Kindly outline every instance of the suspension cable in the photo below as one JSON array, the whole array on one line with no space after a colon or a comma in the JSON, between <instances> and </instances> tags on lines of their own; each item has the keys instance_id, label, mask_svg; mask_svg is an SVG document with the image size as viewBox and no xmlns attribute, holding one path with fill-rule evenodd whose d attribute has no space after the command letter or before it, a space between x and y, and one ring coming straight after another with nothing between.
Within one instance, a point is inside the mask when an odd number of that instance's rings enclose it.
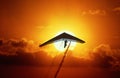
<instances>
[{"instance_id":1,"label":"suspension cable","mask_svg":"<svg viewBox=\"0 0 120 78\"><path fill-rule=\"evenodd\" d=\"M62 59L56 72L54 78L58 78L57 77L60 71L63 64L65 58L67 54L67 52L70 46L71 42L71 40L65 52L64 51L64 55Z\"/></svg>"}]
</instances>

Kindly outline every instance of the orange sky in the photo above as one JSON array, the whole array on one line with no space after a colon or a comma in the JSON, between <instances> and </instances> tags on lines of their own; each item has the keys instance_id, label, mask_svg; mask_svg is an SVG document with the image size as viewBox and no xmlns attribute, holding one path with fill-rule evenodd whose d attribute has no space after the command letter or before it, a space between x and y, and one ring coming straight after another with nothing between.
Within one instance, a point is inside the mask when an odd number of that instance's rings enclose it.
<instances>
[{"instance_id":1,"label":"orange sky","mask_svg":"<svg viewBox=\"0 0 120 78\"><path fill-rule=\"evenodd\" d=\"M119 47L120 39L120 30L119 32L120 26L120 22L119 24L120 16L120 1L118 0L33 0L22 0L24 1L18 0L13 0L11 1L7 0L3 0L5 1L0 1L0 38L10 39L13 38L18 38L18 39L22 38L26 38L31 40L38 41L41 43L51 38L61 31L69 31L73 33L78 37L85 40L88 43L84 44L88 46L86 47L90 47L95 46L99 44L106 43L111 45L115 47Z\"/></svg>"},{"instance_id":2,"label":"orange sky","mask_svg":"<svg viewBox=\"0 0 120 78\"><path fill-rule=\"evenodd\" d=\"M59 33L63 31L71 32L77 37L85 41L85 44L76 44L74 51L69 49L66 59L65 57L64 65L66 69L63 68L58 77L63 78L63 77L68 78L72 77L73 78L116 78L119 76L120 68L120 0L0 0L0 71L0 77L8 78L18 78L22 76L32 78L39 78L47 76L47 72L51 72L50 75L54 75L57 69L51 66L58 66L63 55L53 46L54 44L43 47L39 47L39 43L40 44L52 38ZM53 69L48 69L50 65ZM51 59L51 56L56 57Z\"/></svg>"}]
</instances>

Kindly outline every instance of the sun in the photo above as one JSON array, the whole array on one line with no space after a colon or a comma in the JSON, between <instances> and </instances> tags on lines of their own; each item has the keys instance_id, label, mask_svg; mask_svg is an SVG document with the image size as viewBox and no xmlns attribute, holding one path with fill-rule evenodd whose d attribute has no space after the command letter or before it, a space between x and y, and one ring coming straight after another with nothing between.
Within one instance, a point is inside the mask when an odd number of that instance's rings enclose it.
<instances>
[{"instance_id":1,"label":"sun","mask_svg":"<svg viewBox=\"0 0 120 78\"><path fill-rule=\"evenodd\" d=\"M64 46L64 40L62 39L56 42L54 42L54 45L56 49L60 52L64 52L65 51L67 47L65 49ZM76 42L71 42L69 49L70 50L74 50L75 46L76 46ZM71 35L75 36L72 32L66 31L62 31L58 33L57 34L56 36L64 32L65 32ZM68 40L67 45L68 46L70 42L70 40Z\"/></svg>"}]
</instances>

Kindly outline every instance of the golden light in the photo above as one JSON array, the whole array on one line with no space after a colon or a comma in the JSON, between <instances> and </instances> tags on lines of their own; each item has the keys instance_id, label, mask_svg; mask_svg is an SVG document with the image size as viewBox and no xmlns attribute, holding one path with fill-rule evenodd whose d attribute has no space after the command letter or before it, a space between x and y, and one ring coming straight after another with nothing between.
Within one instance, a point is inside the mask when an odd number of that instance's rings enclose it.
<instances>
[{"instance_id":1,"label":"golden light","mask_svg":"<svg viewBox=\"0 0 120 78\"><path fill-rule=\"evenodd\" d=\"M54 45L56 49L60 52L64 52L65 51L67 47L65 49L64 46L64 40L62 39L56 42L54 42ZM74 50L75 46L76 46L76 42L71 42L69 49L70 50ZM65 32L71 35L75 35L71 32L69 31L62 31L57 34L58 35L62 33ZM70 41L69 39L67 45L68 46L70 42Z\"/></svg>"},{"instance_id":2,"label":"golden light","mask_svg":"<svg viewBox=\"0 0 120 78\"><path fill-rule=\"evenodd\" d=\"M72 55L80 57L79 56L82 54L82 55L86 55L87 54L86 49L89 47L91 47L91 45L93 41L92 42L93 38L92 36L91 38L91 33L93 33L89 30L91 29L87 27L90 26L85 22L84 22L77 17L71 17L63 16L65 17L60 16L62 17L58 16L53 16L50 18L49 19L47 26L43 27L39 34L44 34L46 35L41 35L41 42L44 42L64 32L65 32L72 35L77 37L86 41L86 43L85 44L81 44L74 42L71 43L69 50L72 50ZM52 55L53 57L57 54L55 53L60 53L64 52L66 48L64 48L64 41L58 41L60 42L55 42L52 46L48 47L50 46L47 46L47 50L48 54ZM68 43L69 45L69 42Z\"/></svg>"}]
</instances>

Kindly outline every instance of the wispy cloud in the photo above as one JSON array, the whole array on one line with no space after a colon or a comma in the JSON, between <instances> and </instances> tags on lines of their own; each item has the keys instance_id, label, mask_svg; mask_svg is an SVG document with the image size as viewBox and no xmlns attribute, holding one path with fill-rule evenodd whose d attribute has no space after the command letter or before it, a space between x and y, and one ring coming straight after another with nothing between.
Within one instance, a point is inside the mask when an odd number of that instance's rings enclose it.
<instances>
[{"instance_id":1,"label":"wispy cloud","mask_svg":"<svg viewBox=\"0 0 120 78\"><path fill-rule=\"evenodd\" d=\"M115 8L112 10L118 14L120 14L120 6Z\"/></svg>"},{"instance_id":2,"label":"wispy cloud","mask_svg":"<svg viewBox=\"0 0 120 78\"><path fill-rule=\"evenodd\" d=\"M106 11L104 10L96 9L92 9L94 10L86 10L81 12L81 14L82 16L87 15L106 15Z\"/></svg>"},{"instance_id":3,"label":"wispy cloud","mask_svg":"<svg viewBox=\"0 0 120 78\"><path fill-rule=\"evenodd\" d=\"M117 7L112 10L116 11L120 11L120 7Z\"/></svg>"}]
</instances>

